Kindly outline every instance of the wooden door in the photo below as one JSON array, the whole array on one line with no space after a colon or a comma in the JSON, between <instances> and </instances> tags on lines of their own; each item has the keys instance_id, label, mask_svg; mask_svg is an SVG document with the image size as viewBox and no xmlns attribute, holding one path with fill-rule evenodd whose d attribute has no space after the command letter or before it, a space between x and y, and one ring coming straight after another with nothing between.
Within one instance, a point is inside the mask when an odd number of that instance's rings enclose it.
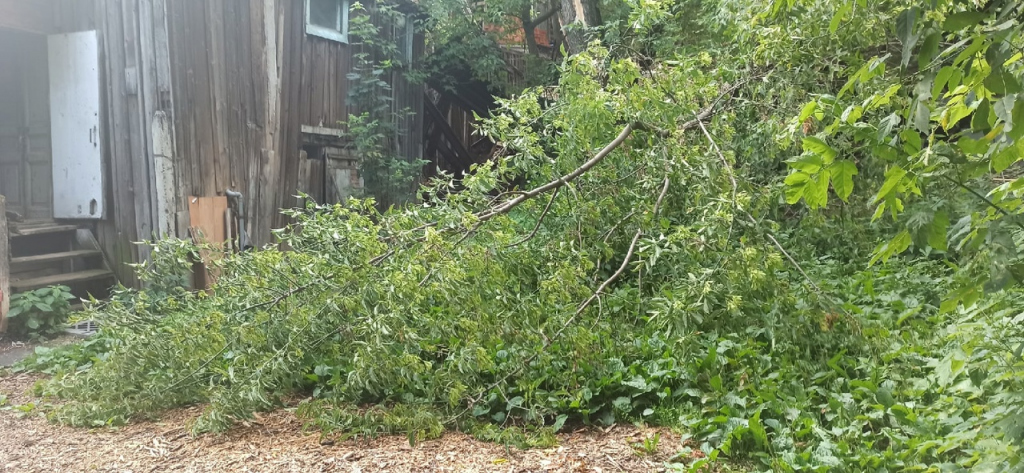
<instances>
[{"instance_id":1,"label":"wooden door","mask_svg":"<svg viewBox=\"0 0 1024 473\"><path fill-rule=\"evenodd\" d=\"M54 197L54 218L79 219L101 219L104 215L104 178L100 138L100 89L98 40L95 30L74 33L51 35L49 39L49 80L50 116L53 170L52 177Z\"/></svg>"},{"instance_id":2,"label":"wooden door","mask_svg":"<svg viewBox=\"0 0 1024 473\"><path fill-rule=\"evenodd\" d=\"M42 36L33 36L31 41L22 49L23 59L23 82L22 91L24 98L24 125L22 137L25 161L25 171L27 214L28 218L53 218L53 187L51 153L50 118L49 112L50 106L48 81L47 48L46 38Z\"/></svg>"},{"instance_id":3,"label":"wooden door","mask_svg":"<svg viewBox=\"0 0 1024 473\"><path fill-rule=\"evenodd\" d=\"M24 126L23 99L21 91L21 75L18 67L0 67L0 194L5 195L7 210L26 215L28 206L26 197L24 148L22 134ZM0 47L0 64L9 65L16 65L20 63L17 48L7 47ZM13 43L4 35L0 35L0 44L9 45Z\"/></svg>"},{"instance_id":4,"label":"wooden door","mask_svg":"<svg viewBox=\"0 0 1024 473\"><path fill-rule=\"evenodd\" d=\"M26 219L48 219L53 217L50 139L49 106L45 36L3 31L0 35L0 90L0 193L6 196L8 209L16 212Z\"/></svg>"}]
</instances>

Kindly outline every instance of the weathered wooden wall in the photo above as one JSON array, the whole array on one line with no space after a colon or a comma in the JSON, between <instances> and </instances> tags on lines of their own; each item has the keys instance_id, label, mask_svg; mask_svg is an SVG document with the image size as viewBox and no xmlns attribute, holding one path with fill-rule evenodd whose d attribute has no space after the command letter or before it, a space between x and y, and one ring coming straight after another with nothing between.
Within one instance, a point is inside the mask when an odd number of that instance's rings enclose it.
<instances>
[{"instance_id":1,"label":"weathered wooden wall","mask_svg":"<svg viewBox=\"0 0 1024 473\"><path fill-rule=\"evenodd\" d=\"M50 0L54 17L54 33L96 29L100 40L101 83L106 85L102 93L104 104L104 121L103 140L108 187L108 218L95 224L95 231L121 282L131 286L138 282L129 264L146 260L149 255L148 249L134 243L155 238L173 228L167 220L166 186L162 194L157 187L157 171L154 156L154 123L171 112L171 83L165 12L165 0Z\"/></svg>"},{"instance_id":2,"label":"weathered wooden wall","mask_svg":"<svg viewBox=\"0 0 1024 473\"><path fill-rule=\"evenodd\" d=\"M92 30L98 31L104 110L103 142L108 191L108 217L92 226L121 281L131 286L138 283L130 264L148 259L148 249L133 243L170 234L184 237L188 227L187 199L190 195L210 197L231 189L245 194L250 234L256 245L271 243L271 230L287 223L279 209L300 205L294 195L309 183L300 183L302 124L338 128L354 111L346 102L355 46L306 35L302 0L39 0L38 9L25 12L25 0L0 0L0 27L6 27L4 11L17 12L32 21L15 21L23 29L39 34ZM395 139L400 152L410 159L422 158L423 88L396 72L392 78L394 111L412 110ZM414 58L423 55L423 35L415 35ZM395 34L394 29L385 27L384 34Z\"/></svg>"},{"instance_id":3,"label":"weathered wooden wall","mask_svg":"<svg viewBox=\"0 0 1024 473\"><path fill-rule=\"evenodd\" d=\"M271 230L287 223L279 209L302 205L294 196L309 185L300 182L301 125L340 128L354 110L346 104L354 46L305 34L304 2L297 0L215 0L206 2L169 1L170 46L175 104L174 119L178 157L176 175L181 200L189 195L212 196L230 189L244 193L249 211L249 232L256 245L271 243ZM401 152L413 160L421 157L422 118L418 112L402 125L406 132L397 138ZM422 87L395 76L395 106L422 112ZM422 35L416 35L415 54L423 54Z\"/></svg>"}]
</instances>

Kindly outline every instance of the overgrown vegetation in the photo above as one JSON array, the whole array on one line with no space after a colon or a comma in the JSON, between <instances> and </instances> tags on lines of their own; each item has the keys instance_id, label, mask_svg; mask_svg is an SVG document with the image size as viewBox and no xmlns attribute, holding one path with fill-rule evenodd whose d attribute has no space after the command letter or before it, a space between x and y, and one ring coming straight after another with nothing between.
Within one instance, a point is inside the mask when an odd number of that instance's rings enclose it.
<instances>
[{"instance_id":1,"label":"overgrown vegetation","mask_svg":"<svg viewBox=\"0 0 1024 473\"><path fill-rule=\"evenodd\" d=\"M631 3L613 10L590 49L565 59L555 90L531 89L501 103L484 129L505 151L457 183L443 178L421 193L433 199L381 213L370 199L290 212L296 223L277 233L289 252L268 248L227 258L219 285L209 293L124 291L91 315L101 322L108 352L88 369L61 369L41 390L68 401L50 412L52 419L74 425L104 425L151 417L172 406L206 403L196 431L220 430L300 394L315 398L300 409L313 426L360 435L402 433L415 442L452 427L492 433L558 431L567 423L606 424L629 420L682 427L707 458L671 467L690 472L724 458L745 458L766 471L1020 471L1024 426L1024 299L1016 249L1021 245L1019 151L1022 128L1020 2L1008 1L881 2L869 0L684 1ZM174 251L155 251L156 268L174 267Z\"/></svg>"}]
</instances>

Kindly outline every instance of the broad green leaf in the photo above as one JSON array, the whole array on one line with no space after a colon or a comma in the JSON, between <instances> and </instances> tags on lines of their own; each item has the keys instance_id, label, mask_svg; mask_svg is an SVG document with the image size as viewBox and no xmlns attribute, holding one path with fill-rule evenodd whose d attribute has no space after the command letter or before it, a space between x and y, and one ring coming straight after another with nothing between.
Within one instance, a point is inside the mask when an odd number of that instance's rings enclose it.
<instances>
[{"instance_id":1,"label":"broad green leaf","mask_svg":"<svg viewBox=\"0 0 1024 473\"><path fill-rule=\"evenodd\" d=\"M998 152L991 159L991 170L997 173L1002 172L1019 160L1020 160L1024 151L1024 141L1018 141L1013 144Z\"/></svg>"},{"instance_id":2,"label":"broad green leaf","mask_svg":"<svg viewBox=\"0 0 1024 473\"><path fill-rule=\"evenodd\" d=\"M1007 136L1013 140L1019 140L1024 137L1024 100L1016 101L1016 102L1012 110L1011 116L1011 120L1014 125L1011 129L1007 131Z\"/></svg>"},{"instance_id":3,"label":"broad green leaf","mask_svg":"<svg viewBox=\"0 0 1024 473\"><path fill-rule=\"evenodd\" d=\"M909 63L914 48L919 38L919 34L914 33L917 23L919 14L921 10L917 7L912 7L903 11L897 18L897 35L903 46L902 55L901 67L906 67Z\"/></svg>"},{"instance_id":4,"label":"broad green leaf","mask_svg":"<svg viewBox=\"0 0 1024 473\"><path fill-rule=\"evenodd\" d=\"M877 139L880 141L887 141L891 134L893 129L898 126L901 120L897 114L893 113L882 119L879 123L877 133Z\"/></svg>"},{"instance_id":5,"label":"broad green leaf","mask_svg":"<svg viewBox=\"0 0 1024 473\"><path fill-rule=\"evenodd\" d=\"M940 98L942 92L950 78L956 70L956 68L949 66L945 66L937 73L932 86L932 98Z\"/></svg>"},{"instance_id":6,"label":"broad green leaf","mask_svg":"<svg viewBox=\"0 0 1024 473\"><path fill-rule=\"evenodd\" d=\"M826 206L828 201L828 192L830 177L829 169L822 169L818 174L811 179L805 184L804 199L808 206L812 208L820 208Z\"/></svg>"},{"instance_id":7,"label":"broad green leaf","mask_svg":"<svg viewBox=\"0 0 1024 473\"><path fill-rule=\"evenodd\" d=\"M961 66L964 62L973 57L986 47L986 42L983 36L976 36L971 45L966 48L954 59L953 66L957 67Z\"/></svg>"},{"instance_id":8,"label":"broad green leaf","mask_svg":"<svg viewBox=\"0 0 1024 473\"><path fill-rule=\"evenodd\" d=\"M931 223L928 228L927 239L929 246L937 250L943 251L947 250L947 233L950 224L948 214L944 211L938 211L935 214Z\"/></svg>"},{"instance_id":9,"label":"broad green leaf","mask_svg":"<svg viewBox=\"0 0 1024 473\"><path fill-rule=\"evenodd\" d=\"M814 174L818 172L824 164L822 158L816 154L804 154L787 162L790 167L807 174Z\"/></svg>"},{"instance_id":10,"label":"broad green leaf","mask_svg":"<svg viewBox=\"0 0 1024 473\"><path fill-rule=\"evenodd\" d=\"M885 174L886 179L874 199L876 202L881 200L894 190L906 175L906 170L898 165L894 165L888 169Z\"/></svg>"},{"instance_id":11,"label":"broad green leaf","mask_svg":"<svg viewBox=\"0 0 1024 473\"><path fill-rule=\"evenodd\" d=\"M979 104L972 116L971 125L972 130L979 132L986 132L991 129L991 125L989 121L989 117L992 112L989 100L983 99Z\"/></svg>"},{"instance_id":12,"label":"broad green leaf","mask_svg":"<svg viewBox=\"0 0 1024 473\"><path fill-rule=\"evenodd\" d=\"M852 3L844 3L838 10L831 20L830 22L829 29L830 33L834 34L837 30L845 16L851 11L852 7Z\"/></svg>"},{"instance_id":13,"label":"broad green leaf","mask_svg":"<svg viewBox=\"0 0 1024 473\"><path fill-rule=\"evenodd\" d=\"M556 419L552 426L552 430L556 433L560 431L564 425L568 418L568 415L564 414L560 414Z\"/></svg>"},{"instance_id":14,"label":"broad green leaf","mask_svg":"<svg viewBox=\"0 0 1024 473\"><path fill-rule=\"evenodd\" d=\"M852 162L847 160L840 160L833 163L830 167L830 172L832 180L832 186L836 193L844 202L847 201L853 190L853 176L858 174L857 166Z\"/></svg>"},{"instance_id":15,"label":"broad green leaf","mask_svg":"<svg viewBox=\"0 0 1024 473\"><path fill-rule=\"evenodd\" d=\"M965 136L957 141L957 147L963 152L967 154L985 154L988 150L990 144L989 140L983 138L981 139L975 139Z\"/></svg>"},{"instance_id":16,"label":"broad green leaf","mask_svg":"<svg viewBox=\"0 0 1024 473\"><path fill-rule=\"evenodd\" d=\"M943 129L947 131L954 126L961 120L971 114L971 110L961 101L955 101L946 111L943 117L943 121L942 123Z\"/></svg>"},{"instance_id":17,"label":"broad green leaf","mask_svg":"<svg viewBox=\"0 0 1024 473\"><path fill-rule=\"evenodd\" d=\"M810 176L802 172L797 171L787 176L785 182L786 186L785 191L786 200L788 204L795 204L802 199L806 190L807 183L810 179Z\"/></svg>"},{"instance_id":18,"label":"broad green leaf","mask_svg":"<svg viewBox=\"0 0 1024 473\"><path fill-rule=\"evenodd\" d=\"M810 151L821 157L823 163L827 165L832 162L837 155L835 150L822 140L816 137L807 137L803 139L803 146L804 150Z\"/></svg>"},{"instance_id":19,"label":"broad green leaf","mask_svg":"<svg viewBox=\"0 0 1024 473\"><path fill-rule=\"evenodd\" d=\"M845 109L840 119L843 123L851 124L857 121L862 117L863 113L863 107L856 105L851 105Z\"/></svg>"},{"instance_id":20,"label":"broad green leaf","mask_svg":"<svg viewBox=\"0 0 1024 473\"><path fill-rule=\"evenodd\" d=\"M895 403L895 401L890 390L887 388L883 387L878 389L875 393L875 397L877 402L882 405L886 408L892 407Z\"/></svg>"},{"instance_id":21,"label":"broad green leaf","mask_svg":"<svg viewBox=\"0 0 1024 473\"><path fill-rule=\"evenodd\" d=\"M1006 127L1011 129L1015 127L1014 112L1016 105L1016 95L1008 95L996 100L993 105L993 111L996 117L1004 123Z\"/></svg>"},{"instance_id":22,"label":"broad green leaf","mask_svg":"<svg viewBox=\"0 0 1024 473\"><path fill-rule=\"evenodd\" d=\"M882 244L876 250L868 265L874 265L877 261L887 262L891 257L906 251L909 247L912 240L908 231L904 230L891 240Z\"/></svg>"},{"instance_id":23,"label":"broad green leaf","mask_svg":"<svg viewBox=\"0 0 1024 473\"><path fill-rule=\"evenodd\" d=\"M1011 94L1021 92L1021 87L1015 76L1005 69L1001 68L991 73L984 79L984 86L994 93L1000 95Z\"/></svg>"},{"instance_id":24,"label":"broad green leaf","mask_svg":"<svg viewBox=\"0 0 1024 473\"><path fill-rule=\"evenodd\" d=\"M938 55L939 44L942 36L939 32L934 32L925 37L925 38L918 53L918 65L919 69L923 70L927 69L932 60Z\"/></svg>"},{"instance_id":25,"label":"broad green leaf","mask_svg":"<svg viewBox=\"0 0 1024 473\"><path fill-rule=\"evenodd\" d=\"M961 12L947 16L942 26L945 31L958 31L968 27L980 24L988 16L985 12L971 11Z\"/></svg>"},{"instance_id":26,"label":"broad green leaf","mask_svg":"<svg viewBox=\"0 0 1024 473\"><path fill-rule=\"evenodd\" d=\"M798 121L802 123L812 116L817 109L818 105L817 101L811 101L804 105L798 118Z\"/></svg>"},{"instance_id":27,"label":"broad green leaf","mask_svg":"<svg viewBox=\"0 0 1024 473\"><path fill-rule=\"evenodd\" d=\"M915 104L914 115L914 128L923 133L927 133L931 130L930 123L931 111L926 103L919 101Z\"/></svg>"}]
</instances>

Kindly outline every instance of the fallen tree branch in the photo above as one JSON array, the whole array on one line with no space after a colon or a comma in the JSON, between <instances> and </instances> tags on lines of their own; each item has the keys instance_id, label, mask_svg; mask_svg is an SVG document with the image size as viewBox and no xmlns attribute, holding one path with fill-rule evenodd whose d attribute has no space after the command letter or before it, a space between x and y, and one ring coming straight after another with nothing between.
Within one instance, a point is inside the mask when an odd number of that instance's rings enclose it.
<instances>
[{"instance_id":1,"label":"fallen tree branch","mask_svg":"<svg viewBox=\"0 0 1024 473\"><path fill-rule=\"evenodd\" d=\"M842 312L852 321L857 322L848 311L841 305L836 302L830 295L826 294L806 272L802 267L781 244L770 231L766 229L762 229L765 235L772 243L789 261L804 278L809 285L813 288L816 293L836 309ZM736 195L738 191L738 185L732 168L728 161L725 157L717 143L702 122L698 122L700 128L719 158L729 177L733 192L733 204L736 209L744 214L755 228L761 227L758 222L748 211L740 207L736 199Z\"/></svg>"},{"instance_id":2,"label":"fallen tree branch","mask_svg":"<svg viewBox=\"0 0 1024 473\"><path fill-rule=\"evenodd\" d=\"M637 246L644 232L642 226L635 234L620 267L607 279L585 300L581 303L571 317L563 323L559 330L550 337L545 336L545 340L539 350L527 358L514 370L510 372L481 391L477 398L471 398L466 409L456 416L449 419L449 423L460 417L470 410L474 405L482 400L486 393L506 382L510 377L518 373L533 361L556 341L563 334L594 300L598 300L605 290L625 272L631 262ZM668 191L670 183L670 178L666 176L660 193L652 212L652 216L657 216L663 201Z\"/></svg>"},{"instance_id":3,"label":"fallen tree branch","mask_svg":"<svg viewBox=\"0 0 1024 473\"><path fill-rule=\"evenodd\" d=\"M548 213L555 199L559 193L560 189L556 189L552 194L547 204L539 217L535 226L529 235L512 244L508 245L507 248L515 247L533 238L538 231L545 217Z\"/></svg>"}]
</instances>

